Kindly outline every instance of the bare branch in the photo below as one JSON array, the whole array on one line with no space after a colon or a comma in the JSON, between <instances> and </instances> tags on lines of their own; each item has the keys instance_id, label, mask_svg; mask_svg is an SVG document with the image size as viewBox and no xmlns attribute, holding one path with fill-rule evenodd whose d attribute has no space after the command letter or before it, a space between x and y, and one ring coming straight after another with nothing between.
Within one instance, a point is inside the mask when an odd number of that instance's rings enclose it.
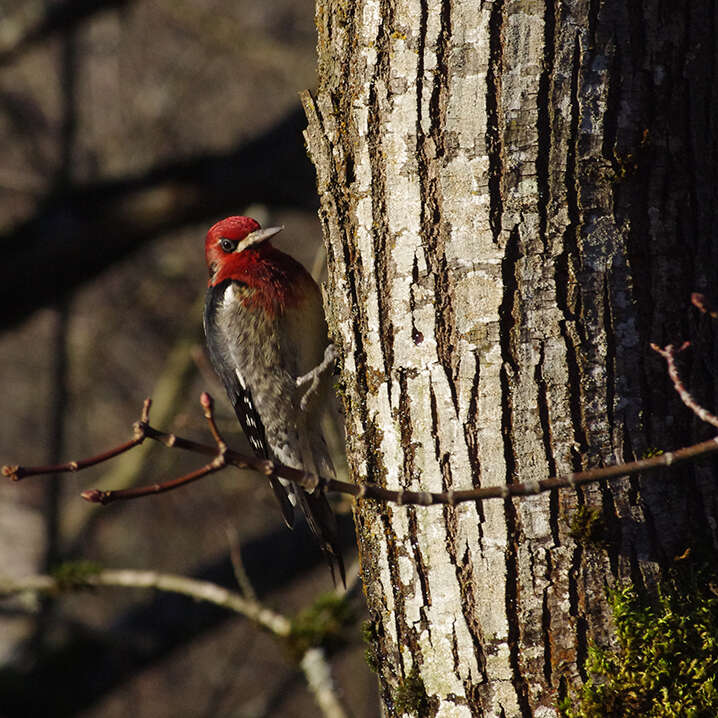
<instances>
[{"instance_id":1,"label":"bare branch","mask_svg":"<svg viewBox=\"0 0 718 718\"><path fill-rule=\"evenodd\" d=\"M213 437L218 446L219 452L223 455L227 449L227 445L221 436L214 419L213 408L213 399L207 392L203 392L200 398L200 402L204 411L204 415L207 420Z\"/></svg>"},{"instance_id":2,"label":"bare branch","mask_svg":"<svg viewBox=\"0 0 718 718\"><path fill-rule=\"evenodd\" d=\"M463 502L499 499L538 494L556 489L579 486L603 480L610 480L651 471L692 460L718 451L718 437L700 443L633 462L589 470L540 480L468 490L437 492L387 489L376 484L356 484L315 476L268 460L243 455L228 448L224 450L160 431L141 420L135 427L136 431L167 446L214 457L212 462L193 472L163 483L117 491L88 490L81 495L87 500L105 504L115 501L161 493L179 487L222 469L227 465L254 470L266 476L275 474L309 490L316 489L352 495L359 499L370 499L393 502L399 505L456 505ZM59 466L38 467L4 466L1 473L16 480L25 476L56 473L61 470L77 470L114 456L129 448L124 444L94 458ZM77 469L67 469L66 466L77 466Z\"/></svg>"},{"instance_id":3,"label":"bare branch","mask_svg":"<svg viewBox=\"0 0 718 718\"><path fill-rule=\"evenodd\" d=\"M663 357L666 361L669 375L676 391L684 404L703 421L712 425L718 428L718 418L696 402L696 401L688 391L682 381L675 363L675 355L681 352L690 346L690 342L685 342L676 350L672 344L662 348L651 342L651 348Z\"/></svg>"},{"instance_id":4,"label":"bare branch","mask_svg":"<svg viewBox=\"0 0 718 718\"><path fill-rule=\"evenodd\" d=\"M261 604L210 582L193 579L177 575L160 573L153 571L125 570L107 570L98 571L83 578L82 585L95 587L112 586L153 589L185 595L197 600L208 602L238 613L244 616L278 636L285 638L290 635L291 623L287 618L268 609ZM47 575L38 575L19 580L3 580L0 584L0 599L27 592L47 593L58 592L64 588L57 578Z\"/></svg>"},{"instance_id":5,"label":"bare branch","mask_svg":"<svg viewBox=\"0 0 718 718\"><path fill-rule=\"evenodd\" d=\"M151 405L151 399L147 398L144 403L140 422L134 424L134 437L127 442L90 458L77 461L71 461L64 464L55 465L35 466L4 465L1 470L1 474L14 481L18 481L26 477L38 475L44 475L79 471L106 461L127 451L142 443L146 437L145 430L149 420L149 409Z\"/></svg>"},{"instance_id":6,"label":"bare branch","mask_svg":"<svg viewBox=\"0 0 718 718\"><path fill-rule=\"evenodd\" d=\"M227 445L222 438L214 420L213 409L213 398L207 393L203 391L200 401L211 432L217 444L216 456L212 461L199 469L177 478L161 483L157 483L147 486L116 490L108 490L104 491L93 489L82 492L81 497L93 503L109 504L117 500L126 500L165 492L187 484L223 469L227 466L226 454L227 450ZM170 434L171 440L167 446L179 446L178 438Z\"/></svg>"},{"instance_id":7,"label":"bare branch","mask_svg":"<svg viewBox=\"0 0 718 718\"><path fill-rule=\"evenodd\" d=\"M716 310L708 299L702 293L692 293L691 298L692 304L698 308L702 313L706 313L713 318L718 318L718 310Z\"/></svg>"},{"instance_id":8,"label":"bare branch","mask_svg":"<svg viewBox=\"0 0 718 718\"><path fill-rule=\"evenodd\" d=\"M163 493L183 486L225 468L226 464L219 456L215 460L192 472L168 481L144 486L117 490L108 490L90 489L82 492L81 497L89 502L107 505L116 501L133 499Z\"/></svg>"}]
</instances>

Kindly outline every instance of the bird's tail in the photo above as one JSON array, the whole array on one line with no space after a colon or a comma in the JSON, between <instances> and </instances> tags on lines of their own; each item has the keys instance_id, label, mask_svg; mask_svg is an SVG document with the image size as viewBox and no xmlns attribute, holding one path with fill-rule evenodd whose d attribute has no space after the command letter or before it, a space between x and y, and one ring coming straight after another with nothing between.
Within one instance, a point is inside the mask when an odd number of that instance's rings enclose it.
<instances>
[{"instance_id":1,"label":"bird's tail","mask_svg":"<svg viewBox=\"0 0 718 718\"><path fill-rule=\"evenodd\" d=\"M337 584L335 566L338 570L343 585L346 589L345 570L343 560L339 547L336 517L324 493L318 489L310 493L297 486L296 493L300 505L306 517L308 525L320 544L322 551L327 559L335 586Z\"/></svg>"}]
</instances>

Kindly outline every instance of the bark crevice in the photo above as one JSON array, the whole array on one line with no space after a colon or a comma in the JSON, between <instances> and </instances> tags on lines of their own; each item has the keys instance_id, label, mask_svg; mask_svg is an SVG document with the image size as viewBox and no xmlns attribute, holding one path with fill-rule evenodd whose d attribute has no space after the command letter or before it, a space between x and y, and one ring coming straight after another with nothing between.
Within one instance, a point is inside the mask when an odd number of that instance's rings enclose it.
<instances>
[{"instance_id":1,"label":"bark crevice","mask_svg":"<svg viewBox=\"0 0 718 718\"><path fill-rule=\"evenodd\" d=\"M501 245L501 239L503 212L503 161L502 132L500 119L501 97L501 78L503 46L504 0L497 0L492 3L489 25L489 53L486 80L486 146L489 164L488 189L490 205L489 222L495 243Z\"/></svg>"},{"instance_id":2,"label":"bark crevice","mask_svg":"<svg viewBox=\"0 0 718 718\"><path fill-rule=\"evenodd\" d=\"M554 0L546 0L544 19L544 31L543 66L539 82L539 88L537 96L537 150L536 165L538 198L537 206L539 217L539 234L544 252L548 252L550 247L547 235L548 214L553 202L550 181L550 174L549 167L552 145L552 126L554 110L552 99L552 79L554 71L555 43L555 25L556 21Z\"/></svg>"},{"instance_id":3,"label":"bark crevice","mask_svg":"<svg viewBox=\"0 0 718 718\"><path fill-rule=\"evenodd\" d=\"M372 235L374 277L377 289L391 286L390 253L386 251L389 234L386 218L386 185L384 153L382 145L382 126L384 122L384 105L391 102L389 94L390 65L389 60L389 31L394 26L392 4L383 0L380 4L381 21L376 42L377 52L377 60L369 91L369 107L367 139L371 165ZM390 402L392 395L392 379L394 330L392 325L389 293L379 290L375 294L378 305L378 314L379 324L378 331L382 354L385 379L388 385L388 394Z\"/></svg>"}]
</instances>

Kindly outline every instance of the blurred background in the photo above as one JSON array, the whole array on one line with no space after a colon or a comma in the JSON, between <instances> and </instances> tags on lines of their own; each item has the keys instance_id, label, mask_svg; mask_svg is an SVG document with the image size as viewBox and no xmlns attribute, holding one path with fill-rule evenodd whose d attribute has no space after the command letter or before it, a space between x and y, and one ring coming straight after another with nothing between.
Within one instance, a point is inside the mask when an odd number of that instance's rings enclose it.
<instances>
[{"instance_id":1,"label":"blurred background","mask_svg":"<svg viewBox=\"0 0 718 718\"><path fill-rule=\"evenodd\" d=\"M276 241L320 278L324 270L314 175L300 134L305 124L296 93L315 84L313 2L288 0L0 0L0 276L0 463L45 464L90 456L128 439L146 396L153 396L152 425L201 441L211 442L197 399L204 389L216 396L218 423L234 448L248 450L232 412L204 359L201 318L206 281L202 239L210 224L229 214L253 214L260 222L287 225ZM272 637L235 615L176 597L110 588L42 601L28 597L0 603L0 717L39 716L314 716L318 710L288 652ZM45 572L62 561L88 559L107 567L157 570L208 579L236 589L228 547L241 547L245 568L261 600L287 616L333 588L329 571L303 525L287 531L266 482L231 469L169 494L100 508L81 501L79 493L89 487L114 488L169 479L203 465L202 458L147 443L124 457L79 474L0 483L0 576L17 578ZM346 645L331 657L337 683L354 716L378 716L375 680L366 663L357 623ZM355 559L349 503L338 501L349 581ZM341 429L330 421L341 467Z\"/></svg>"}]
</instances>

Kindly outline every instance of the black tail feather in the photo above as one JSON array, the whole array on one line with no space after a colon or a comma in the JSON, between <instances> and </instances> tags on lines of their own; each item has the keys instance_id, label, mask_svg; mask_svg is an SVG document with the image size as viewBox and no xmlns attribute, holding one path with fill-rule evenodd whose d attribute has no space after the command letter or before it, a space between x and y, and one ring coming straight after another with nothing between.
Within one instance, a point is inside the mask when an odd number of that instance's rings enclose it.
<instances>
[{"instance_id":1,"label":"black tail feather","mask_svg":"<svg viewBox=\"0 0 718 718\"><path fill-rule=\"evenodd\" d=\"M335 565L338 570L342 581L342 585L346 588L345 568L338 541L338 532L336 518L324 493L318 490L313 493L309 493L297 487L296 495L304 513L311 531L315 535L328 562L335 586L337 585L335 570Z\"/></svg>"}]
</instances>

